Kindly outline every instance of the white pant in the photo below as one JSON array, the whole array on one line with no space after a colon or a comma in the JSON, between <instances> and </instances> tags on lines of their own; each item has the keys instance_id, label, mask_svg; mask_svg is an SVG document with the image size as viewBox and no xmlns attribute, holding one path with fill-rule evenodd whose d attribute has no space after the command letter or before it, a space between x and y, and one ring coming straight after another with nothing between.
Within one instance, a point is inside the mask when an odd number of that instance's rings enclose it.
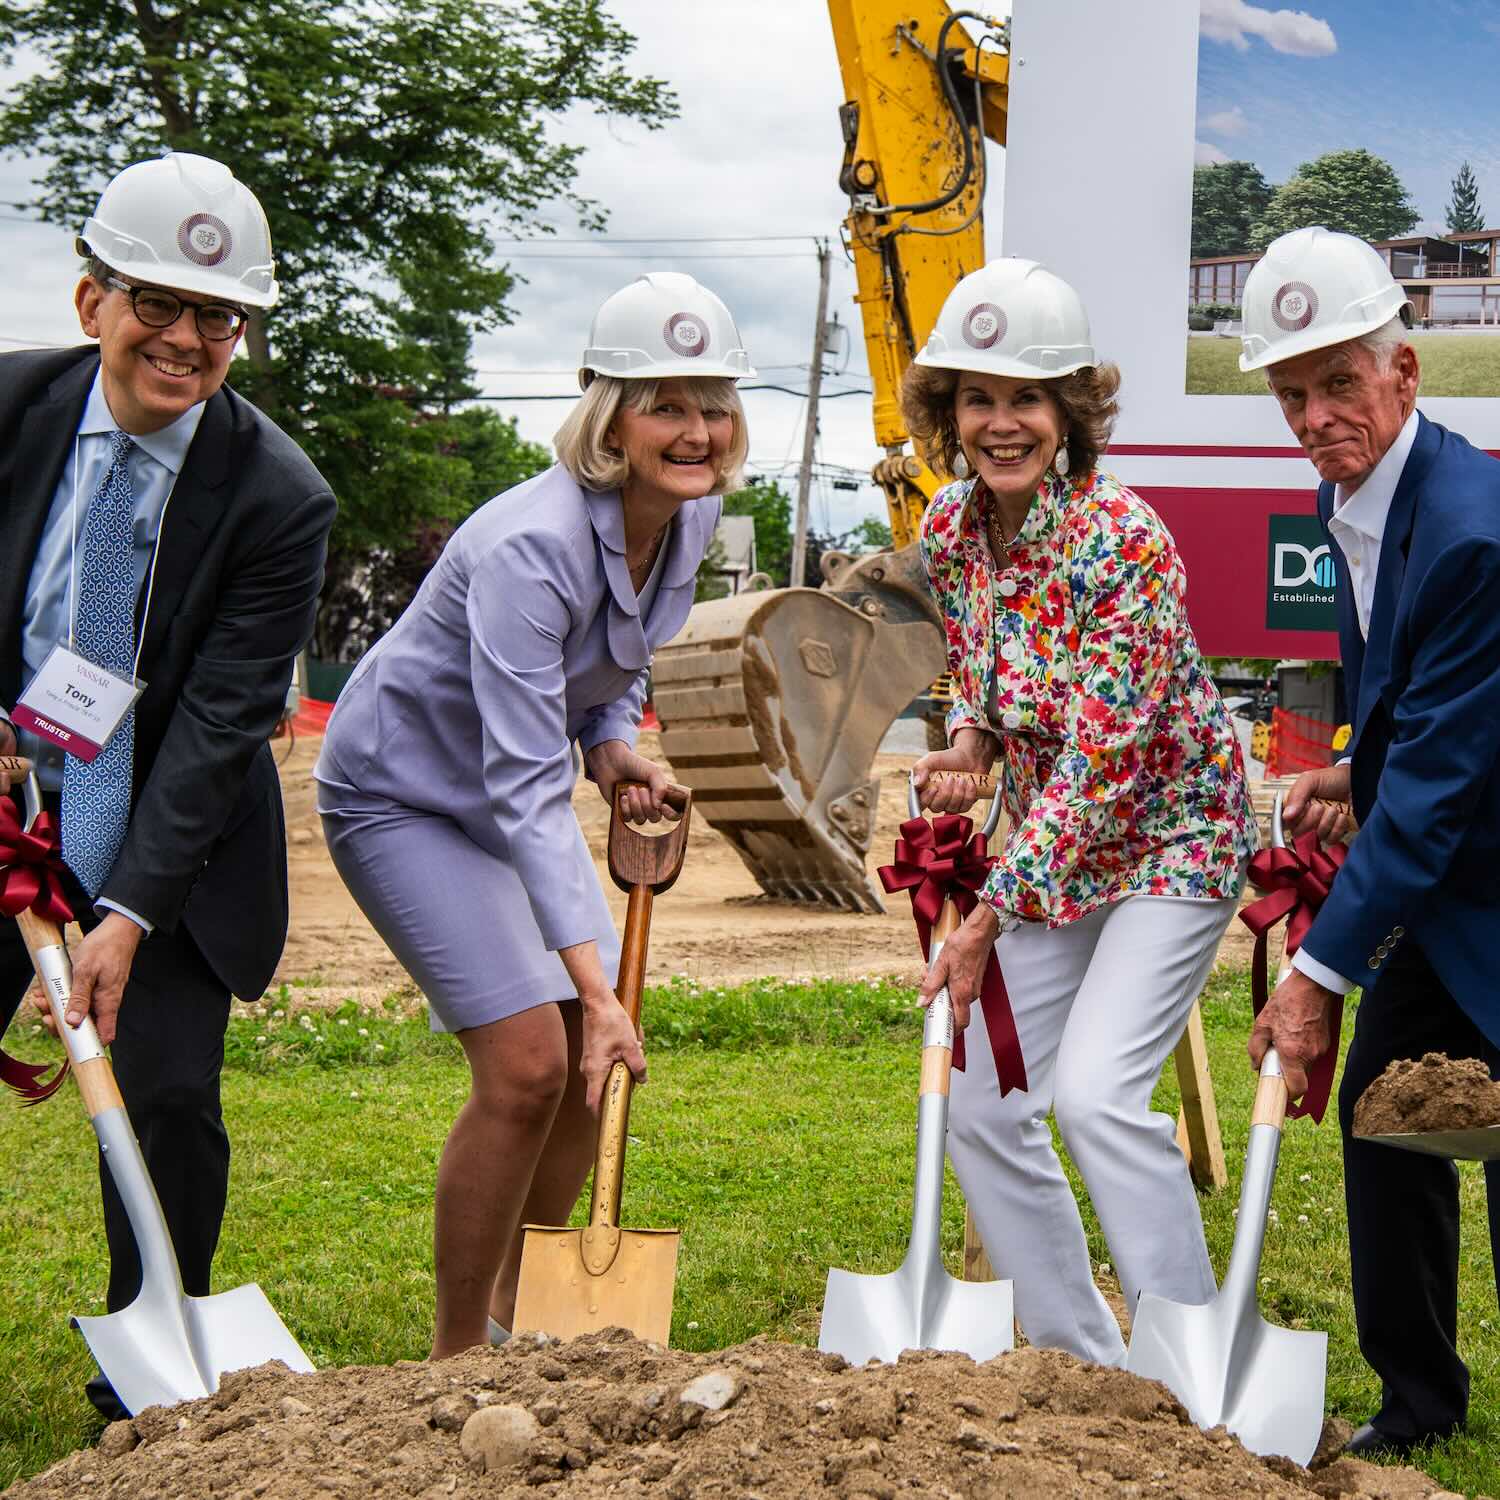
<instances>
[{"instance_id":1,"label":"white pant","mask_svg":"<svg viewBox=\"0 0 1500 1500\"><path fill-rule=\"evenodd\" d=\"M1116 1323L1096 1286L1078 1207L1053 1146L1046 1116L1054 1111L1064 1144L1089 1190L1129 1307L1144 1290L1187 1305L1208 1302L1216 1292L1194 1189L1175 1137L1175 1121L1149 1108L1152 1091L1214 962L1217 945L1236 908L1236 901L1137 896L1120 900L1060 929L1024 924L999 938L997 949L1023 1052L1030 1090L1001 1096L980 1009L968 1029L966 1072L952 1074L948 1151L997 1276L1013 1280L1017 1319L1031 1344L1058 1348L1102 1364L1122 1364L1125 1348Z\"/></svg>"}]
</instances>

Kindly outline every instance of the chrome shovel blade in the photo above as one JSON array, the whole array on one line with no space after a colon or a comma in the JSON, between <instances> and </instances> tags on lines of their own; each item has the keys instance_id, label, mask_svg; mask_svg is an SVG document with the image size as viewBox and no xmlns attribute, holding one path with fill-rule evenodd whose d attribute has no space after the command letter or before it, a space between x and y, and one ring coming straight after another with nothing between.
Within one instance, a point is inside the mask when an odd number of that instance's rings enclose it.
<instances>
[{"instance_id":1,"label":"chrome shovel blade","mask_svg":"<svg viewBox=\"0 0 1500 1500\"><path fill-rule=\"evenodd\" d=\"M258 1285L251 1283L223 1293L194 1298L147 1286L131 1305L117 1313L72 1319L122 1403L133 1415L151 1405L169 1405L213 1394L224 1374L278 1359L294 1372L309 1373L314 1368Z\"/></svg>"},{"instance_id":2,"label":"chrome shovel blade","mask_svg":"<svg viewBox=\"0 0 1500 1500\"><path fill-rule=\"evenodd\" d=\"M1405 1149L1452 1160L1486 1161L1500 1159L1500 1126L1490 1126L1432 1132L1356 1135L1356 1139Z\"/></svg>"},{"instance_id":3,"label":"chrome shovel blade","mask_svg":"<svg viewBox=\"0 0 1500 1500\"><path fill-rule=\"evenodd\" d=\"M1201 1306L1185 1306L1147 1293L1140 1297L1132 1324L1127 1370L1165 1384L1181 1400L1196 1424L1207 1429L1222 1424L1251 1451L1263 1456L1282 1455L1306 1466L1316 1450L1323 1426L1327 1333L1284 1329L1220 1300Z\"/></svg>"},{"instance_id":4,"label":"chrome shovel blade","mask_svg":"<svg viewBox=\"0 0 1500 1500\"><path fill-rule=\"evenodd\" d=\"M923 1289L911 1261L896 1272L884 1275L858 1274L835 1268L828 1273L819 1343L820 1351L839 1353L853 1365L873 1359L895 1363L904 1349L926 1349L961 1352L982 1363L1014 1348L1013 1286L1009 1280L975 1284L958 1280L940 1268Z\"/></svg>"}]
</instances>

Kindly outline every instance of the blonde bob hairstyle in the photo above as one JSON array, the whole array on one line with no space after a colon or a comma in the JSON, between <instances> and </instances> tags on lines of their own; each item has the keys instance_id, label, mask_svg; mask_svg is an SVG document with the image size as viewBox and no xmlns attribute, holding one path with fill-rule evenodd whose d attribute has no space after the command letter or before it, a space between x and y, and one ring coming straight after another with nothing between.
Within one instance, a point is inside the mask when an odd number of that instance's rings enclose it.
<instances>
[{"instance_id":1,"label":"blonde bob hairstyle","mask_svg":"<svg viewBox=\"0 0 1500 1500\"><path fill-rule=\"evenodd\" d=\"M553 439L558 460L582 487L599 492L621 488L629 477L629 463L621 449L610 446L607 434L622 405L637 413L648 413L658 401L661 379L624 379L596 374ZM675 377L682 393L708 413L728 412L732 419L734 433L710 493L722 494L740 487L748 450L748 437L744 410L733 379L725 377Z\"/></svg>"},{"instance_id":2,"label":"blonde bob hairstyle","mask_svg":"<svg viewBox=\"0 0 1500 1500\"><path fill-rule=\"evenodd\" d=\"M1038 378L1035 383L1055 399L1062 413L1070 476L1093 473L1106 446L1118 411L1119 370L1114 364L1088 366L1062 377ZM918 451L937 476L951 478L960 477L959 461L962 456L955 413L955 398L962 372L956 370L911 364L902 380L901 411Z\"/></svg>"}]
</instances>

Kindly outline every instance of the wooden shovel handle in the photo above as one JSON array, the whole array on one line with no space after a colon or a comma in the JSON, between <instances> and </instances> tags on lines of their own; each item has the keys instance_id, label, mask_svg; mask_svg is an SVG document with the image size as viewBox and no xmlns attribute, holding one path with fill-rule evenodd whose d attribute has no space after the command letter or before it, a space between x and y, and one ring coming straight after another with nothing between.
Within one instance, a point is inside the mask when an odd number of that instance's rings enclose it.
<instances>
[{"instance_id":1,"label":"wooden shovel handle","mask_svg":"<svg viewBox=\"0 0 1500 1500\"><path fill-rule=\"evenodd\" d=\"M72 1067L88 1114L91 1120L110 1108L124 1107L109 1059L100 1052L80 1060L71 1057L77 1041L87 1043L85 1050L92 1054L97 1037L89 1020L76 1030L68 1027L63 1019L68 995L49 983L43 958L45 950L55 948L61 954L61 974L70 980L71 973L62 932L56 924L27 909L16 918L39 982L50 1001L53 1014L72 1062Z\"/></svg>"},{"instance_id":2,"label":"wooden shovel handle","mask_svg":"<svg viewBox=\"0 0 1500 1500\"><path fill-rule=\"evenodd\" d=\"M929 775L929 785L935 781L963 780L968 782L976 800L992 799L995 794L995 783L993 777L988 774L949 770L934 770Z\"/></svg>"},{"instance_id":3,"label":"wooden shovel handle","mask_svg":"<svg viewBox=\"0 0 1500 1500\"><path fill-rule=\"evenodd\" d=\"M625 1063L615 1062L607 1081L600 1117L590 1216L592 1226L613 1228L618 1225L633 1078ZM616 991L616 995L638 1032L654 891L648 885L640 884L630 887Z\"/></svg>"},{"instance_id":4,"label":"wooden shovel handle","mask_svg":"<svg viewBox=\"0 0 1500 1500\"><path fill-rule=\"evenodd\" d=\"M919 1094L940 1093L946 1096L949 1092L952 1062L951 1031L946 1046L939 1040L926 1040L922 1053ZM932 931L932 945L946 941L960 926L962 920L953 901L945 900L939 918Z\"/></svg>"},{"instance_id":5,"label":"wooden shovel handle","mask_svg":"<svg viewBox=\"0 0 1500 1500\"><path fill-rule=\"evenodd\" d=\"M614 789L608 844L608 867L615 884L622 890L630 891L639 886L646 886L657 892L668 890L678 877L685 855L690 824L693 795L690 789L672 784L668 786L667 801L682 810L680 818L668 832L655 836L639 832L621 815L620 802L622 792L645 785L637 782L619 782Z\"/></svg>"}]
</instances>

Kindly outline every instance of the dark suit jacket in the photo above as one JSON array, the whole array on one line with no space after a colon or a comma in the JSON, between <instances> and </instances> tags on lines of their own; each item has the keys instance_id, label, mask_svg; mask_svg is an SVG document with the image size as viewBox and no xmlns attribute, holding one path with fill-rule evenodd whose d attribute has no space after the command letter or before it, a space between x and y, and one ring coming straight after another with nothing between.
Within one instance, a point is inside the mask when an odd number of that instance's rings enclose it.
<instances>
[{"instance_id":1,"label":"dark suit jacket","mask_svg":"<svg viewBox=\"0 0 1500 1500\"><path fill-rule=\"evenodd\" d=\"M284 946L287 923L285 836L278 779L267 741L280 716L295 655L310 637L335 502L325 481L288 436L226 386L209 400L163 519L150 617L143 619L145 585L136 603L144 692L136 707L133 809L123 853L102 894L170 932L182 922L228 990L256 998L268 982ZM0 353L0 705L10 710L21 689L24 595L49 508L100 360L95 345L71 350Z\"/></svg>"},{"instance_id":2,"label":"dark suit jacket","mask_svg":"<svg viewBox=\"0 0 1500 1500\"><path fill-rule=\"evenodd\" d=\"M1493 976L1500 923L1500 667L1500 464L1442 427L1419 417L1419 431L1395 492L1384 531L1368 643L1361 638L1346 561L1327 527L1335 487L1320 486L1319 511L1336 565L1341 648L1353 727L1351 776L1354 808L1361 827L1328 899L1304 941L1311 956L1356 982L1374 983L1390 954L1404 942L1416 941L1456 1000L1491 1040L1500 1043L1500 989Z\"/></svg>"}]
</instances>

